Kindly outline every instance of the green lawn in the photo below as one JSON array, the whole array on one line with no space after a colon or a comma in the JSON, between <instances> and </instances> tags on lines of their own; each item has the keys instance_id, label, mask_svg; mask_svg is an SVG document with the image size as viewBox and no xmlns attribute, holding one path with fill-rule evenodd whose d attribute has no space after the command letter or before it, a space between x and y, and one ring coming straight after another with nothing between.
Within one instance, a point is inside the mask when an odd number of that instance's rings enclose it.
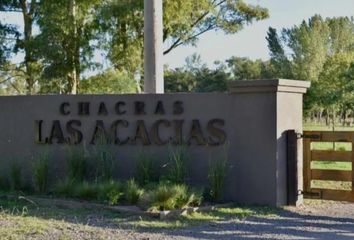
<instances>
[{"instance_id":1,"label":"green lawn","mask_svg":"<svg viewBox=\"0 0 354 240\"><path fill-rule=\"evenodd\" d=\"M304 131L333 131L333 127L331 126L322 125L310 124L306 124L305 122L303 129L304 127ZM337 125L337 126L334 127L334 131L354 131L354 126L352 127L345 127Z\"/></svg>"},{"instance_id":2,"label":"green lawn","mask_svg":"<svg viewBox=\"0 0 354 240\"><path fill-rule=\"evenodd\" d=\"M352 163L350 162L337 162L319 161L313 161L311 164L311 169L328 170L342 170L351 171L352 169Z\"/></svg>"},{"instance_id":3,"label":"green lawn","mask_svg":"<svg viewBox=\"0 0 354 240\"><path fill-rule=\"evenodd\" d=\"M24 198L20 199L16 197L7 198L5 194L0 197L0 239L78 239L77 236L81 239L122 239L122 231L127 231L123 235L133 231L139 233L146 231L149 232L154 231L158 232L163 229L169 229L184 228L199 225L216 223L222 221L233 219L242 219L251 216L277 215L277 209L262 207L241 207L237 206L229 208L222 208L204 213L194 213L190 215L168 220L160 220L156 218L121 213L94 207L87 208L83 203L82 207L69 208L52 204L49 206L40 206L28 198Z\"/></svg>"}]
</instances>

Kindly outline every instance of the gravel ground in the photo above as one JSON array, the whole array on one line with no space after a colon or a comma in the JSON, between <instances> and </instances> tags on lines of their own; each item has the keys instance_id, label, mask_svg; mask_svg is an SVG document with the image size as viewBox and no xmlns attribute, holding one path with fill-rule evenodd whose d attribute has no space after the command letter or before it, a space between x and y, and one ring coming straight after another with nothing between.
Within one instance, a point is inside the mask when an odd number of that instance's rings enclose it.
<instances>
[{"instance_id":1,"label":"gravel ground","mask_svg":"<svg viewBox=\"0 0 354 240\"><path fill-rule=\"evenodd\" d=\"M288 208L281 210L273 215L260 215L248 217L244 219L227 219L219 221L206 221L197 226L192 227L171 229L134 227L130 225L125 225L123 221L129 221L129 219L122 219L123 222L117 222L104 216L96 213L92 215L85 215L84 219L71 218L76 215L74 212L61 216L48 216L44 217L36 216L26 218L9 215L0 215L0 239L49 239L53 240L60 239L73 239L77 240L90 239L136 239L140 240L185 239L299 239L354 239L354 204L334 202L326 202L312 201L298 208ZM11 235L25 226L28 226L24 233L17 232L17 235ZM43 225L43 220L45 228L41 229Z\"/></svg>"},{"instance_id":2,"label":"gravel ground","mask_svg":"<svg viewBox=\"0 0 354 240\"><path fill-rule=\"evenodd\" d=\"M354 204L334 202L324 202L314 201L298 208L288 208L281 210L277 216L249 217L243 220L232 220L205 225L187 229L183 229L172 231L167 231L158 235L145 234L146 239L283 239L329 239L333 240L344 239L354 239Z\"/></svg>"}]
</instances>

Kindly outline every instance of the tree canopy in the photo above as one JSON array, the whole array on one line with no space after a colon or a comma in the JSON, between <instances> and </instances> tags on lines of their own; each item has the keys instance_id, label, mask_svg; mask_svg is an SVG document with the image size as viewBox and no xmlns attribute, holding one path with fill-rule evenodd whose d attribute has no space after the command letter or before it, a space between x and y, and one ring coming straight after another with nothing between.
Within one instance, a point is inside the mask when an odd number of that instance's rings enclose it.
<instances>
[{"instance_id":1,"label":"tree canopy","mask_svg":"<svg viewBox=\"0 0 354 240\"><path fill-rule=\"evenodd\" d=\"M26 94L43 93L76 93L81 92L80 83L85 77L85 71L106 71L94 59L95 54L103 54L109 61L109 68L128 74L130 78L139 80L143 74L143 0L45 0L2 0L0 4L0 11L6 13L15 12L23 18L23 28L8 28L6 24L1 24L0 33L0 52L1 66L11 59L10 54L24 53L24 61L16 66L16 71L11 72L7 71L7 74L17 74L19 70L25 79ZM242 0L164 0L164 21L163 38L167 47L164 51L165 55L181 45L196 44L199 36L209 31L222 31L227 34L233 34L252 22L268 18L268 9L244 3ZM10 30L14 30L13 45L5 41L11 34ZM141 81L136 81L137 89L142 85ZM8 81L14 81L13 77Z\"/></svg>"}]
</instances>

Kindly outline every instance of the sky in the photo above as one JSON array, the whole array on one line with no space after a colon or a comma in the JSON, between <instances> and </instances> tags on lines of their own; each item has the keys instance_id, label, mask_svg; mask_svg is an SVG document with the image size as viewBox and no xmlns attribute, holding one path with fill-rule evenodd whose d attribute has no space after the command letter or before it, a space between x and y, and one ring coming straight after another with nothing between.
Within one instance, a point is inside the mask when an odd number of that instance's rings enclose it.
<instances>
[{"instance_id":1,"label":"sky","mask_svg":"<svg viewBox=\"0 0 354 240\"><path fill-rule=\"evenodd\" d=\"M201 36L196 47L191 46L187 47L183 46L176 49L169 54L164 56L164 61L170 68L180 67L185 64L185 58L195 53L199 54L204 62L211 68L215 60L225 60L233 56L244 57L248 57L252 59L269 59L267 44L265 37L269 26L278 29L287 28L300 24L304 19L306 20L315 14L319 14L323 17L354 16L354 0L244 0L245 2L268 8L270 16L268 19L256 22L248 26L245 26L243 30L233 35L226 35L221 32L210 32Z\"/></svg>"},{"instance_id":2,"label":"sky","mask_svg":"<svg viewBox=\"0 0 354 240\"><path fill-rule=\"evenodd\" d=\"M180 46L164 57L164 64L166 64L171 68L182 67L185 63L185 59L195 53L199 54L203 62L212 68L214 61L219 60L223 61L233 56L243 57L247 57L251 59L269 59L267 44L265 37L269 26L279 30L297 25L314 15L319 14L323 17L354 16L354 0L243 0L248 3L268 8L270 16L268 19L252 23L251 25L245 26L243 30L233 35L226 35L222 32L208 32L200 37L196 47L190 46ZM7 20L23 27L22 18L12 13L0 16L0 19ZM101 62L106 66L110 64L103 58L99 52L95 53L94 61ZM11 60L16 63L23 61L23 54L19 54ZM94 74L94 72L85 74L90 75Z\"/></svg>"}]
</instances>

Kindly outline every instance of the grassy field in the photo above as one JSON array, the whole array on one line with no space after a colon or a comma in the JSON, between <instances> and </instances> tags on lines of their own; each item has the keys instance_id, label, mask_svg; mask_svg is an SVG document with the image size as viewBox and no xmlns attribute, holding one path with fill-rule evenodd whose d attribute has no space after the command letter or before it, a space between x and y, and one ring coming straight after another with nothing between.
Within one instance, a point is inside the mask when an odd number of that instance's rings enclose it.
<instances>
[{"instance_id":1,"label":"grassy field","mask_svg":"<svg viewBox=\"0 0 354 240\"><path fill-rule=\"evenodd\" d=\"M331 126L322 125L314 124L306 124L305 122L304 127L304 131L333 131L333 127ZM337 125L337 126L334 127L334 131L354 131L354 126L350 127L345 127Z\"/></svg>"},{"instance_id":2,"label":"grassy field","mask_svg":"<svg viewBox=\"0 0 354 240\"><path fill-rule=\"evenodd\" d=\"M128 235L134 234L132 238L143 239L144 232L154 233L158 233L162 230L170 230L206 224L210 224L231 219L242 219L249 216L275 215L277 210L271 208L259 207L242 207L222 208L206 213L195 213L191 215L170 220L161 220L154 218L143 216L132 215L96 208L88 208L82 207L68 208L61 206L39 206L30 199L13 197L10 199L4 195L0 197L0 239L74 239L78 240L83 239L126 239Z\"/></svg>"},{"instance_id":3,"label":"grassy field","mask_svg":"<svg viewBox=\"0 0 354 240\"><path fill-rule=\"evenodd\" d=\"M328 170L337 170L352 171L352 162L339 162L317 161L313 161L311 164L311 169ZM313 180L310 185L314 188L330 189L339 190L346 190L350 191L352 188L352 182L330 181ZM341 143L323 142L320 143L312 143L311 149L320 150L325 150L346 151L352 151L352 143ZM304 131L333 131L333 127L328 126L318 125L304 124ZM334 131L354 131L354 127L349 127L335 126Z\"/></svg>"}]
</instances>

